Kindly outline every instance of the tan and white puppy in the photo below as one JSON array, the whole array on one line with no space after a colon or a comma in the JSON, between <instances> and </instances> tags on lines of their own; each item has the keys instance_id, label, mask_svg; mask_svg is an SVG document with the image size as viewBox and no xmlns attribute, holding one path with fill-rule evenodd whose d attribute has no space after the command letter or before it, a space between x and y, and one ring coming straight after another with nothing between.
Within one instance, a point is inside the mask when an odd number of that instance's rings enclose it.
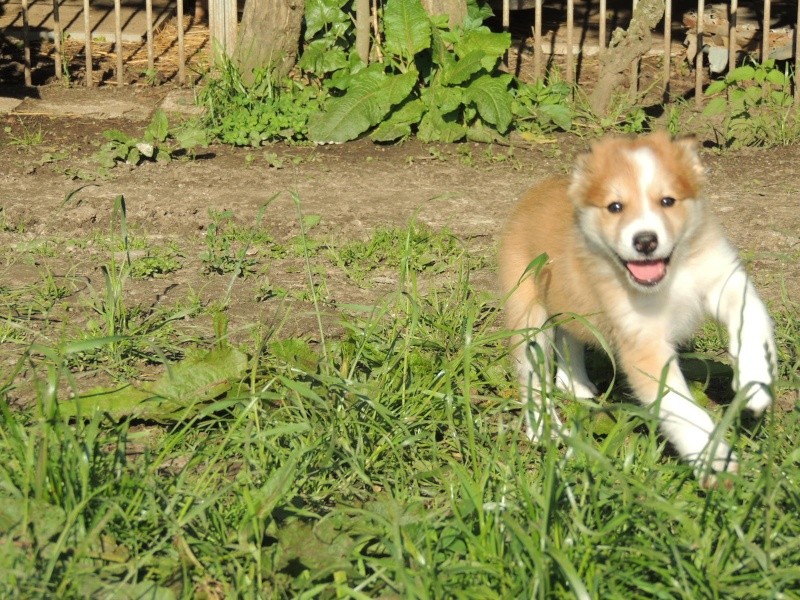
<instances>
[{"instance_id":1,"label":"tan and white puppy","mask_svg":"<svg viewBox=\"0 0 800 600\"><path fill-rule=\"evenodd\" d=\"M561 424L547 399L552 355L556 356L555 384L581 398L598 394L586 373L583 356L584 344L598 344L598 333L611 347L636 396L645 406L656 402L662 430L674 446L708 484L714 481L711 471L736 471L737 462L728 445L713 433L715 425L707 412L695 404L677 361L676 346L690 338L705 315L711 315L727 327L737 376L733 386L747 394L747 408L759 415L770 405L775 374L775 348L771 320L730 243L726 239L701 194L704 172L694 140L672 140L663 132L637 138L605 138L592 146L590 153L580 158L570 179L554 177L531 189L516 208L503 234L500 255L501 284L508 297L505 307L508 326L513 329L512 350L518 372L530 439L542 438L546 412L555 428ZM546 262L535 260L546 253Z\"/></svg>"}]
</instances>

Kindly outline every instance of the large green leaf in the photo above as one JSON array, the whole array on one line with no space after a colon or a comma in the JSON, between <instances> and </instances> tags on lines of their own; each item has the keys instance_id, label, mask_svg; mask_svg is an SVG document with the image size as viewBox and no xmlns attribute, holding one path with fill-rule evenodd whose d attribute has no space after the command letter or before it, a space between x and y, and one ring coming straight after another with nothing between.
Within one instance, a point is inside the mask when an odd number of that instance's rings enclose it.
<instances>
[{"instance_id":1,"label":"large green leaf","mask_svg":"<svg viewBox=\"0 0 800 600\"><path fill-rule=\"evenodd\" d=\"M431 41L431 27L430 18L419 0L388 0L384 10L384 19L385 49L389 52L404 59L409 60L419 52L430 47Z\"/></svg>"},{"instance_id":2,"label":"large green leaf","mask_svg":"<svg viewBox=\"0 0 800 600\"><path fill-rule=\"evenodd\" d=\"M559 128L565 131L569 131L572 126L574 112L567 104L543 104L538 105L538 111L541 116L545 117L554 123Z\"/></svg>"},{"instance_id":3,"label":"large green leaf","mask_svg":"<svg viewBox=\"0 0 800 600\"><path fill-rule=\"evenodd\" d=\"M447 87L439 85L434 85L430 87L423 89L421 95L422 101L428 106L437 110L442 114L447 114L456 110L464 103L464 90L460 87Z\"/></svg>"},{"instance_id":4,"label":"large green leaf","mask_svg":"<svg viewBox=\"0 0 800 600\"><path fill-rule=\"evenodd\" d=\"M311 40L317 32L332 24L344 22L348 20L348 16L341 9L347 2L347 0L307 0L305 4L304 19L305 17L305 40Z\"/></svg>"},{"instance_id":5,"label":"large green leaf","mask_svg":"<svg viewBox=\"0 0 800 600\"><path fill-rule=\"evenodd\" d=\"M308 130L310 140L318 142L331 142L340 143L354 139L369 128L383 120L393 105L400 103L408 97L417 79L417 72L413 70L401 75L386 75L383 71L383 65L375 64L354 75L345 95L331 100L328 104L326 111L314 115L309 119Z\"/></svg>"},{"instance_id":6,"label":"large green leaf","mask_svg":"<svg viewBox=\"0 0 800 600\"><path fill-rule=\"evenodd\" d=\"M131 417L160 422L168 422L181 419L198 410L207 402L230 390L244 376L248 360L246 355L234 348L222 348L187 359L168 367L166 373L152 385L128 385L111 389L98 389L62 403L59 409L64 416L90 417L95 411L100 411L115 419Z\"/></svg>"},{"instance_id":7,"label":"large green leaf","mask_svg":"<svg viewBox=\"0 0 800 600\"><path fill-rule=\"evenodd\" d=\"M451 51L452 43L446 39L443 31L435 27L431 30L431 62L441 68L445 68L455 63L456 58L455 54Z\"/></svg>"},{"instance_id":8,"label":"large green leaf","mask_svg":"<svg viewBox=\"0 0 800 600\"><path fill-rule=\"evenodd\" d=\"M511 36L509 32L499 33L495 33L485 29L468 31L454 46L454 50L457 55L462 58L473 52L480 51L485 55L489 56L495 59L501 56L510 48L511 42Z\"/></svg>"},{"instance_id":9,"label":"large green leaf","mask_svg":"<svg viewBox=\"0 0 800 600\"><path fill-rule=\"evenodd\" d=\"M144 141L151 143L158 143L163 142L167 139L168 133L168 120L164 111L159 108L154 112L152 119L144 133Z\"/></svg>"},{"instance_id":10,"label":"large green leaf","mask_svg":"<svg viewBox=\"0 0 800 600\"><path fill-rule=\"evenodd\" d=\"M248 360L246 355L240 351L230 347L225 347L194 357L188 358L168 368L167 373L152 386L151 391L157 395L184 405L194 402L210 400L229 390L233 384L239 382L247 367Z\"/></svg>"},{"instance_id":11,"label":"large green leaf","mask_svg":"<svg viewBox=\"0 0 800 600\"><path fill-rule=\"evenodd\" d=\"M511 108L512 97L508 90L508 86L512 78L510 74L494 77L485 74L473 81L465 90L465 99L474 103L482 119L496 126L499 132L503 133L507 130L513 117Z\"/></svg>"},{"instance_id":12,"label":"large green leaf","mask_svg":"<svg viewBox=\"0 0 800 600\"><path fill-rule=\"evenodd\" d=\"M736 82L752 80L754 77L756 72L755 68L749 65L744 65L734 69L726 76L726 80L729 81Z\"/></svg>"},{"instance_id":13,"label":"large green leaf","mask_svg":"<svg viewBox=\"0 0 800 600\"><path fill-rule=\"evenodd\" d=\"M452 113L443 115L439 110L434 107L429 110L424 116L419 124L418 133L419 138L424 142L439 141L450 143L458 141L464 138L467 130L465 126L455 121L456 115Z\"/></svg>"},{"instance_id":14,"label":"large green leaf","mask_svg":"<svg viewBox=\"0 0 800 600\"><path fill-rule=\"evenodd\" d=\"M348 58L343 48L337 46L331 47L328 41L324 39L312 41L305 49L297 65L302 69L320 75L342 69L348 65Z\"/></svg>"},{"instance_id":15,"label":"large green leaf","mask_svg":"<svg viewBox=\"0 0 800 600\"><path fill-rule=\"evenodd\" d=\"M391 113L389 117L380 124L370 136L375 142L388 142L407 137L411 134L411 125L418 124L425 112L425 106L421 100L415 99L404 104L399 108Z\"/></svg>"},{"instance_id":16,"label":"large green leaf","mask_svg":"<svg viewBox=\"0 0 800 600\"><path fill-rule=\"evenodd\" d=\"M703 117L712 117L716 115L720 115L724 113L726 108L728 108L728 101L724 98L722 96L718 96L710 101L703 110Z\"/></svg>"},{"instance_id":17,"label":"large green leaf","mask_svg":"<svg viewBox=\"0 0 800 600\"><path fill-rule=\"evenodd\" d=\"M486 56L484 52L480 50L475 50L443 70L442 81L445 85L457 85L466 81L483 68L482 60Z\"/></svg>"},{"instance_id":18,"label":"large green leaf","mask_svg":"<svg viewBox=\"0 0 800 600\"><path fill-rule=\"evenodd\" d=\"M782 72L776 69L772 69L766 72L766 79L771 83L779 86L783 86L788 85L789 81L786 75Z\"/></svg>"},{"instance_id":19,"label":"large green leaf","mask_svg":"<svg viewBox=\"0 0 800 600\"><path fill-rule=\"evenodd\" d=\"M494 129L484 125L483 121L477 120L467 128L466 134L467 140L482 143L498 143L503 141L503 137Z\"/></svg>"}]
</instances>

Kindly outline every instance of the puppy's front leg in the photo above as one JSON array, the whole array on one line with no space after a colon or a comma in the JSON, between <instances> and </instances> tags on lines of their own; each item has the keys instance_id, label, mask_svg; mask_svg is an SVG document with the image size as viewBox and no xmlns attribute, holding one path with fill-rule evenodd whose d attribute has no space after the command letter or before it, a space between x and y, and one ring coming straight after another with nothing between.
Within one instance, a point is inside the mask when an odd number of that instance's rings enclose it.
<instances>
[{"instance_id":1,"label":"puppy's front leg","mask_svg":"<svg viewBox=\"0 0 800 600\"><path fill-rule=\"evenodd\" d=\"M555 438L561 423L556 413L549 395L552 385L549 386L552 350L552 328L544 330L534 330L534 335L516 336L511 340L514 346L512 353L516 364L520 386L520 394L526 421L526 434L529 440L536 442L544 441L547 437Z\"/></svg>"},{"instance_id":2,"label":"puppy's front leg","mask_svg":"<svg viewBox=\"0 0 800 600\"><path fill-rule=\"evenodd\" d=\"M772 393L770 387L775 380L776 370L776 352L772 323L766 309L741 265L737 263L729 275L711 288L707 298L709 312L719 321L725 325L729 334L729 351L736 364L735 390L744 390L748 398L746 406L757 415L762 413L772 402Z\"/></svg>"},{"instance_id":3,"label":"puppy's front leg","mask_svg":"<svg viewBox=\"0 0 800 600\"><path fill-rule=\"evenodd\" d=\"M636 395L643 404L648 405L658 402L658 413L661 429L683 458L693 465L698 476L705 485L714 485L713 471L735 471L737 467L736 458L720 435L714 435L715 427L710 415L693 401L691 393L679 368L674 349L664 342L653 344L651 340L642 340L638 343L627 343L619 349L621 364Z\"/></svg>"}]
</instances>

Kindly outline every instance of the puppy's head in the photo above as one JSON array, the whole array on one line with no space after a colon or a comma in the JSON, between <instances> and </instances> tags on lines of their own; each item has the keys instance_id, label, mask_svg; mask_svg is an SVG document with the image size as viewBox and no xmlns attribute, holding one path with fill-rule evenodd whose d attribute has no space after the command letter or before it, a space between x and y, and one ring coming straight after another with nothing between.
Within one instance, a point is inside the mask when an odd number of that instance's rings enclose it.
<instances>
[{"instance_id":1,"label":"puppy's head","mask_svg":"<svg viewBox=\"0 0 800 600\"><path fill-rule=\"evenodd\" d=\"M661 132L637 138L608 138L594 144L589 153L580 158L573 174L568 195L575 206L579 227L591 245L605 252L622 270L633 287L642 291L653 291L669 278L671 261L680 244L697 228L703 215L703 204L699 197L703 176L703 170L694 140L686 139L672 140L666 133Z\"/></svg>"}]
</instances>

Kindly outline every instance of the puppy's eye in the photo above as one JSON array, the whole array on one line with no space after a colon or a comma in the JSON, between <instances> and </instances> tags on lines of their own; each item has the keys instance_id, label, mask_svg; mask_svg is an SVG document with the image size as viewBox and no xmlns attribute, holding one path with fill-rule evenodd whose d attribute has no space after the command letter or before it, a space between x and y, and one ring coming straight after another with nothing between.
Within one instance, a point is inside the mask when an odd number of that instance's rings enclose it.
<instances>
[{"instance_id":1,"label":"puppy's eye","mask_svg":"<svg viewBox=\"0 0 800 600\"><path fill-rule=\"evenodd\" d=\"M663 197L660 202L662 206L666 208L671 207L676 203L676 199L672 197Z\"/></svg>"},{"instance_id":2,"label":"puppy's eye","mask_svg":"<svg viewBox=\"0 0 800 600\"><path fill-rule=\"evenodd\" d=\"M623 209L623 205L619 202L612 202L606 207L609 212L614 213L618 213L622 211Z\"/></svg>"}]
</instances>

